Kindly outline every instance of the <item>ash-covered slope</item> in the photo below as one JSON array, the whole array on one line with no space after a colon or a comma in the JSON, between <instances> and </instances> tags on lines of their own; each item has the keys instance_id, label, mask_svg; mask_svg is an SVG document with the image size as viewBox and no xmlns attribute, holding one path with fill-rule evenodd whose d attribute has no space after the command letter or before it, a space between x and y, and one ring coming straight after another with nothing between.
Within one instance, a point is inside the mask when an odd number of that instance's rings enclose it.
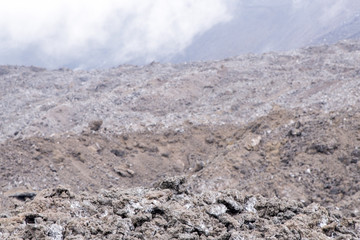
<instances>
[{"instance_id":1,"label":"ash-covered slope","mask_svg":"<svg viewBox=\"0 0 360 240\"><path fill-rule=\"evenodd\" d=\"M186 120L198 124L221 124L225 123L238 124L247 123L269 112L274 104L287 108L314 108L328 111L359 105L359 79L360 43L355 41L345 41L332 46L313 47L287 53L270 53L259 55L247 55L221 61L173 65L169 64L152 64L144 67L126 66L100 71L75 71L64 69L49 71L33 67L0 66L0 139L4 140L15 136L48 136L69 131L77 133L81 132L90 121L100 119L104 122L103 126L113 133L119 133L129 130L142 130L150 128L171 128L182 125Z\"/></svg>"},{"instance_id":2,"label":"ash-covered slope","mask_svg":"<svg viewBox=\"0 0 360 240\"><path fill-rule=\"evenodd\" d=\"M0 152L0 239L234 239L360 239L360 110L358 106L360 97L360 42L344 41L332 46L313 47L292 52L242 56L221 61L176 65L151 64L143 67L127 66L101 71L75 71L64 69L50 71L33 67L0 66L0 129L1 133Z\"/></svg>"}]
</instances>

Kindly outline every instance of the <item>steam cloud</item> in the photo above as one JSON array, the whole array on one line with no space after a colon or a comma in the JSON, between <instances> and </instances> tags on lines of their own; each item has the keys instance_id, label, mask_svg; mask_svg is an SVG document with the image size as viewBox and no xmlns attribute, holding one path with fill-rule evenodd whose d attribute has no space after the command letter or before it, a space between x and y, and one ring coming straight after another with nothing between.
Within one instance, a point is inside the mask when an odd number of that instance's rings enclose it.
<instances>
[{"instance_id":1,"label":"steam cloud","mask_svg":"<svg viewBox=\"0 0 360 240\"><path fill-rule=\"evenodd\" d=\"M13 1L2 1L0 11L0 64L13 64L38 65L52 68L64 66L84 68L112 66L124 63L140 63L149 62L163 56L175 54L187 47L195 36L207 30L217 24L231 20L230 7L232 0L150 0L137 0L127 1L109 0L105 1L95 0L90 1L84 0L73 1L69 0L11 0Z\"/></svg>"}]
</instances>

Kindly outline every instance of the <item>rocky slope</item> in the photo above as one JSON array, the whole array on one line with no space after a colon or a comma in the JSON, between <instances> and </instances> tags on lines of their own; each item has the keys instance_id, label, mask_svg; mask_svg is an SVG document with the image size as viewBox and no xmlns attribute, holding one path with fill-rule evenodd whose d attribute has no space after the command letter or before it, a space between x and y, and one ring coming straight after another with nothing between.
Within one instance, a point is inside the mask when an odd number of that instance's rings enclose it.
<instances>
[{"instance_id":1,"label":"rocky slope","mask_svg":"<svg viewBox=\"0 0 360 240\"><path fill-rule=\"evenodd\" d=\"M239 239L360 239L360 160L360 66L360 42L344 41L332 46L312 47L291 52L241 56L221 61L175 65L154 63L144 67L126 66L106 70L76 71L65 69L50 71L34 67L0 66L0 200L0 239Z\"/></svg>"},{"instance_id":2,"label":"rocky slope","mask_svg":"<svg viewBox=\"0 0 360 240\"><path fill-rule=\"evenodd\" d=\"M315 203L306 206L302 203L274 198L269 199L256 195L245 195L235 190L229 190L218 192L207 191L199 195L192 195L184 186L184 178L170 178L157 183L157 188L144 189L138 188L127 190L108 190L98 195L92 196L87 194L75 195L68 189L63 187L42 191L34 201L17 208L11 213L17 216L7 216L0 220L2 227L1 238L44 239L190 239L328 239L332 238L341 239L355 239L359 233L359 221L347 218L342 218L338 213L330 213L324 208Z\"/></svg>"}]
</instances>

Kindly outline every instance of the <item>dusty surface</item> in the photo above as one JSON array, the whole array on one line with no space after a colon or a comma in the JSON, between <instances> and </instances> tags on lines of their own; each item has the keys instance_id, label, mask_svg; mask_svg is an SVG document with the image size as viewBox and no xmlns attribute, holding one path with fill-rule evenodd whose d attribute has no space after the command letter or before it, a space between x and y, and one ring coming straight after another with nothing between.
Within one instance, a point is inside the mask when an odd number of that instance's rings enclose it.
<instances>
[{"instance_id":1,"label":"dusty surface","mask_svg":"<svg viewBox=\"0 0 360 240\"><path fill-rule=\"evenodd\" d=\"M177 65L153 64L145 67L123 66L109 70L82 72L63 69L52 71L31 67L0 66L0 134L0 190L1 196L0 239L262 239L360 239L360 98L360 42L343 42L336 45L310 48L287 53L272 53L239 57L222 61Z\"/></svg>"}]
</instances>

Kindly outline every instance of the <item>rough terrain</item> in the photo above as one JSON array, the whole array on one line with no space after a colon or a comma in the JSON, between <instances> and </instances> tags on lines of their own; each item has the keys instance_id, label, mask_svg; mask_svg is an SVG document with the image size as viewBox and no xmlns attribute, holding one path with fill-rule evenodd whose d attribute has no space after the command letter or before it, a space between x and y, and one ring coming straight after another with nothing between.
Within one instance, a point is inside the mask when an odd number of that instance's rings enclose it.
<instances>
[{"instance_id":1,"label":"rough terrain","mask_svg":"<svg viewBox=\"0 0 360 240\"><path fill-rule=\"evenodd\" d=\"M154 63L144 67L126 66L105 70L79 71L64 69L50 71L35 67L0 66L0 200L0 239L242 239L360 239L360 42L344 41L332 46L312 47L291 52L241 56L221 61L174 65Z\"/></svg>"}]
</instances>

